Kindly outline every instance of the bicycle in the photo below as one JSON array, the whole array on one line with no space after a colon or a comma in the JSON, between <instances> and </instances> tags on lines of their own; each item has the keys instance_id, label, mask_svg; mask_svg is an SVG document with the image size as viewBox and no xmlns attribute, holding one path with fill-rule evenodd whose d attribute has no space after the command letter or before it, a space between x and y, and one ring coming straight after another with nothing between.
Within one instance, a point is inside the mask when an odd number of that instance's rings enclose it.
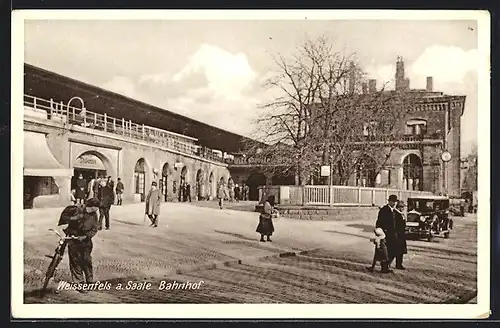
<instances>
[{"instance_id":1,"label":"bicycle","mask_svg":"<svg viewBox=\"0 0 500 328\"><path fill-rule=\"evenodd\" d=\"M43 286L41 292L41 296L44 296L47 287L50 279L53 277L56 269L60 263L64 255L68 240L77 239L77 237L73 236L63 236L57 231L53 229L48 229L60 237L58 244L56 248L53 256L45 255L47 257L52 259L48 268L46 272L44 281Z\"/></svg>"}]
</instances>

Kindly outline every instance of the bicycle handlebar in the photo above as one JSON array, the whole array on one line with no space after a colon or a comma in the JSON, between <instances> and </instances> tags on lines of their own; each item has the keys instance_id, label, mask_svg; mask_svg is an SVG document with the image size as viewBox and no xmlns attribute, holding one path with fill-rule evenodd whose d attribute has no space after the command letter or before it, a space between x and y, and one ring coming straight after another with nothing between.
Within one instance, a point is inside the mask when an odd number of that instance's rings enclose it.
<instances>
[{"instance_id":1,"label":"bicycle handlebar","mask_svg":"<svg viewBox=\"0 0 500 328\"><path fill-rule=\"evenodd\" d=\"M51 231L58 235L61 239L68 239L66 240L72 239L76 239L79 237L75 236L65 236L63 237L57 230L53 229L49 229L49 231Z\"/></svg>"}]
</instances>

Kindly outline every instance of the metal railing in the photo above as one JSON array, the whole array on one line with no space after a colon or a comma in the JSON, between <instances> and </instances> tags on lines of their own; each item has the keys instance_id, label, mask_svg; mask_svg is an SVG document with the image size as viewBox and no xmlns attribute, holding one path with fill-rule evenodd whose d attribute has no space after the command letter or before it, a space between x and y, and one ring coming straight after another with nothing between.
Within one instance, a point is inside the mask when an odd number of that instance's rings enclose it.
<instances>
[{"instance_id":1,"label":"metal railing","mask_svg":"<svg viewBox=\"0 0 500 328\"><path fill-rule=\"evenodd\" d=\"M225 162L223 158L217 155L210 149L197 144L198 139L149 126L135 123L130 120L121 119L110 116L89 111L84 108L78 108L62 102L57 102L52 99L48 100L28 95L24 95L24 106L30 108L37 110L44 110L47 114L47 119L54 120L61 120L70 124L114 134L159 145L182 153L199 156L211 160L221 162Z\"/></svg>"}]
</instances>

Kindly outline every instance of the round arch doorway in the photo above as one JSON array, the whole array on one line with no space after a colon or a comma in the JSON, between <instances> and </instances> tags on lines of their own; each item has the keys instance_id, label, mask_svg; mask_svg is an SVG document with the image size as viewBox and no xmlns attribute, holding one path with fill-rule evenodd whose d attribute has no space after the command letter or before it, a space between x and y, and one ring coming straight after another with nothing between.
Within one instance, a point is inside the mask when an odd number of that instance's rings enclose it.
<instances>
[{"instance_id":1,"label":"round arch doorway","mask_svg":"<svg viewBox=\"0 0 500 328\"><path fill-rule=\"evenodd\" d=\"M209 176L209 182L208 195L208 199L211 200L215 198L216 198L217 188L216 184L216 180L212 171Z\"/></svg>"},{"instance_id":2,"label":"round arch doorway","mask_svg":"<svg viewBox=\"0 0 500 328\"><path fill-rule=\"evenodd\" d=\"M403 185L403 189L408 190L412 190L419 191L423 190L422 186L423 174L423 169L422 162L419 156L413 154L409 154L404 158L403 163L403 179L402 183Z\"/></svg>"},{"instance_id":3,"label":"round arch doorway","mask_svg":"<svg viewBox=\"0 0 500 328\"><path fill-rule=\"evenodd\" d=\"M160 186L159 187L161 192L164 197L164 201L168 201L168 185L170 173L170 168L168 163L165 163L162 169L162 177L159 182Z\"/></svg>"},{"instance_id":4,"label":"round arch doorway","mask_svg":"<svg viewBox=\"0 0 500 328\"><path fill-rule=\"evenodd\" d=\"M249 188L249 200L254 201L259 201L259 194L258 187L266 185L266 177L264 174L258 173L253 173L248 178L246 183Z\"/></svg>"},{"instance_id":5,"label":"round arch doorway","mask_svg":"<svg viewBox=\"0 0 500 328\"><path fill-rule=\"evenodd\" d=\"M145 201L146 192L145 187L145 183L146 165L145 160L141 157L136 163L134 171L134 176L135 194L141 195L140 196L140 201L143 202Z\"/></svg>"},{"instance_id":6,"label":"round arch doorway","mask_svg":"<svg viewBox=\"0 0 500 328\"><path fill-rule=\"evenodd\" d=\"M71 189L76 189L77 185L77 180L81 174L87 185L92 179L96 179L102 176L106 176L110 170L106 167L105 162L105 158L104 162L99 155L94 152L89 151L83 153L77 157L73 165L74 174L71 180Z\"/></svg>"},{"instance_id":7,"label":"round arch doorway","mask_svg":"<svg viewBox=\"0 0 500 328\"><path fill-rule=\"evenodd\" d=\"M196 177L196 182L195 187L196 185L196 194L197 200L203 200L205 197L205 189L203 175L204 175L202 170L200 168L197 172Z\"/></svg>"}]
</instances>

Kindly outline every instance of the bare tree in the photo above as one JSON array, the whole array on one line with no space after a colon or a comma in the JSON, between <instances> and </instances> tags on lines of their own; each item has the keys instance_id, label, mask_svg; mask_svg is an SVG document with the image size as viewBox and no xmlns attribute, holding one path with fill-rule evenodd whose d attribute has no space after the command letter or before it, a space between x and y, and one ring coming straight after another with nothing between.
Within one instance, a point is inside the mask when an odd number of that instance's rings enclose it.
<instances>
[{"instance_id":1,"label":"bare tree","mask_svg":"<svg viewBox=\"0 0 500 328\"><path fill-rule=\"evenodd\" d=\"M364 87L365 74L359 67L354 54L348 55L334 50L334 44L324 37L313 40L307 40L289 59L279 55L273 58L278 70L276 74L267 81L266 87L278 91L278 96L263 105L265 111L257 123L262 136L261 140L269 146L254 146L247 149L249 156L267 164L262 168L274 173L294 172L296 185L303 185L309 182L313 170L321 165L332 165L342 184L347 184L348 179L362 163L365 156L370 155L376 164L375 170L380 170L385 164L391 153L381 156L372 156L387 150L398 131L398 124L401 114L408 107L402 96L382 90L369 92Z\"/></svg>"}]
</instances>

